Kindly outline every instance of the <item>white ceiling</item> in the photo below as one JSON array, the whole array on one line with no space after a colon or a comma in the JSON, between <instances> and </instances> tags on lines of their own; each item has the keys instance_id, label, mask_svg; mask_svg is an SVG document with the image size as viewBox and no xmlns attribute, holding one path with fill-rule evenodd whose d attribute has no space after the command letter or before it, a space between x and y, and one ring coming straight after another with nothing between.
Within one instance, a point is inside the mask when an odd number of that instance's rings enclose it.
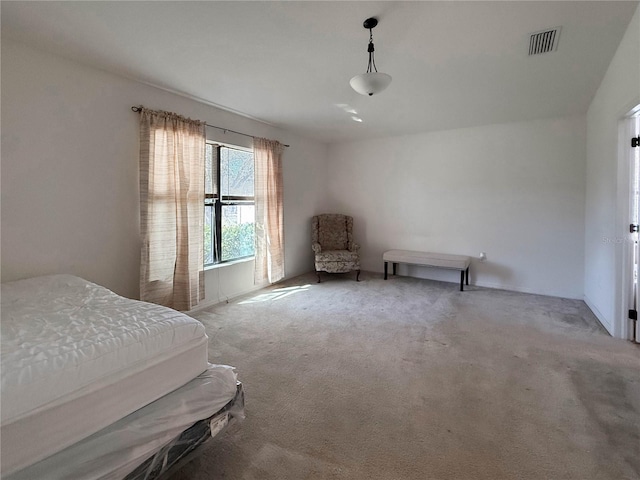
<instances>
[{"instance_id":1,"label":"white ceiling","mask_svg":"<svg viewBox=\"0 0 640 480\"><path fill-rule=\"evenodd\" d=\"M39 48L211 103L326 142L331 142L585 113L639 2L544 1L466 2L207 2L12 2L2 1L1 6L2 34ZM373 30L378 70L394 77L389 89L376 96L362 97L350 89L349 78L366 70L368 33L361 24L369 16L378 17L380 24ZM558 51L528 58L528 34L550 27L562 26Z\"/></svg>"}]
</instances>

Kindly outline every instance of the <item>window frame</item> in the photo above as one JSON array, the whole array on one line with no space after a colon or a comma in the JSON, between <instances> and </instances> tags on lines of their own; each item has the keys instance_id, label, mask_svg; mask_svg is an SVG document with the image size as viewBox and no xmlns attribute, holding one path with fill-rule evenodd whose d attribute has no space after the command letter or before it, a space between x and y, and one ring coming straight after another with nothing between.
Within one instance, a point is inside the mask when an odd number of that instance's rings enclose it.
<instances>
[{"instance_id":1,"label":"window frame","mask_svg":"<svg viewBox=\"0 0 640 480\"><path fill-rule=\"evenodd\" d=\"M222 148L250 153L253 160L253 151L249 148L212 141L207 141L205 146L211 146L217 150L215 157L217 164L215 169L216 173L216 178L211 180L216 183L214 190L220 193L206 193L206 188L204 201L205 215L206 216L206 207L213 207L214 223L212 226L214 230L211 241L212 245L212 253L213 263L204 263L204 267L211 267L227 263L239 261L255 257L255 243L253 254L222 260L222 211L224 206L245 205L253 205L255 208L255 191L253 196L239 195L222 195L222 184L221 165L222 159L221 150ZM255 174L255 162L254 164L254 176ZM203 242L208 240L204 237Z\"/></svg>"}]
</instances>

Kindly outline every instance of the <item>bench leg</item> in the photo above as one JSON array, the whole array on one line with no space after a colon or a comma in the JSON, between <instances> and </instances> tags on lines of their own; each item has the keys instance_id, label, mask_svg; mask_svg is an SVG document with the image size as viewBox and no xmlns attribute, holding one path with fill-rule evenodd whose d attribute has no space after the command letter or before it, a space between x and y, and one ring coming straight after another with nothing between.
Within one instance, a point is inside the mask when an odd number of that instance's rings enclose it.
<instances>
[{"instance_id":1,"label":"bench leg","mask_svg":"<svg viewBox=\"0 0 640 480\"><path fill-rule=\"evenodd\" d=\"M393 274L395 277L397 270L397 263L394 262L393 265Z\"/></svg>"},{"instance_id":2,"label":"bench leg","mask_svg":"<svg viewBox=\"0 0 640 480\"><path fill-rule=\"evenodd\" d=\"M387 280L388 274L388 262L385 261L384 264L384 280Z\"/></svg>"},{"instance_id":3,"label":"bench leg","mask_svg":"<svg viewBox=\"0 0 640 480\"><path fill-rule=\"evenodd\" d=\"M465 277L466 275L466 282L465 282L468 287L469 283L469 268L471 267L467 267Z\"/></svg>"},{"instance_id":4,"label":"bench leg","mask_svg":"<svg viewBox=\"0 0 640 480\"><path fill-rule=\"evenodd\" d=\"M461 270L460 285L460 291L463 291L463 286L464 282L465 272L464 270Z\"/></svg>"},{"instance_id":5,"label":"bench leg","mask_svg":"<svg viewBox=\"0 0 640 480\"><path fill-rule=\"evenodd\" d=\"M359 282L359 280L360 270L357 270L356 279L357 282Z\"/></svg>"}]
</instances>

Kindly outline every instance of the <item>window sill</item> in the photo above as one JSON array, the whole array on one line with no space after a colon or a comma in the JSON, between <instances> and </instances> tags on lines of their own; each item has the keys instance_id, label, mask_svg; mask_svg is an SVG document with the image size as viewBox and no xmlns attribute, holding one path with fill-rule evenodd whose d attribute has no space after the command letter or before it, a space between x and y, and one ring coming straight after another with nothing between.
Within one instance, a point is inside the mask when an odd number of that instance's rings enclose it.
<instances>
[{"instance_id":1,"label":"window sill","mask_svg":"<svg viewBox=\"0 0 640 480\"><path fill-rule=\"evenodd\" d=\"M206 271L218 269L242 263L250 262L255 260L254 256L250 257L249 257L236 260L210 265L204 267L204 271L207 272Z\"/></svg>"}]
</instances>

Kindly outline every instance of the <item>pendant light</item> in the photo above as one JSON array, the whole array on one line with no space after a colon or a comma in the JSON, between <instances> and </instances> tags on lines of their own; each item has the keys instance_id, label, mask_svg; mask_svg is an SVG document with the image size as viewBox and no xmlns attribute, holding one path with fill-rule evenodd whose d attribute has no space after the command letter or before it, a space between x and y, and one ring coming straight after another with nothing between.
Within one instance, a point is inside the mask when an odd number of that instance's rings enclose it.
<instances>
[{"instance_id":1,"label":"pendant light","mask_svg":"<svg viewBox=\"0 0 640 480\"><path fill-rule=\"evenodd\" d=\"M363 25L365 29L369 29L370 33L370 37L368 47L369 59L366 73L354 76L350 81L350 85L358 94L371 96L379 93L388 87L392 79L390 75L378 72L375 64L374 53L374 47L372 34L372 30L378 23L377 18L369 18L364 21Z\"/></svg>"}]
</instances>

